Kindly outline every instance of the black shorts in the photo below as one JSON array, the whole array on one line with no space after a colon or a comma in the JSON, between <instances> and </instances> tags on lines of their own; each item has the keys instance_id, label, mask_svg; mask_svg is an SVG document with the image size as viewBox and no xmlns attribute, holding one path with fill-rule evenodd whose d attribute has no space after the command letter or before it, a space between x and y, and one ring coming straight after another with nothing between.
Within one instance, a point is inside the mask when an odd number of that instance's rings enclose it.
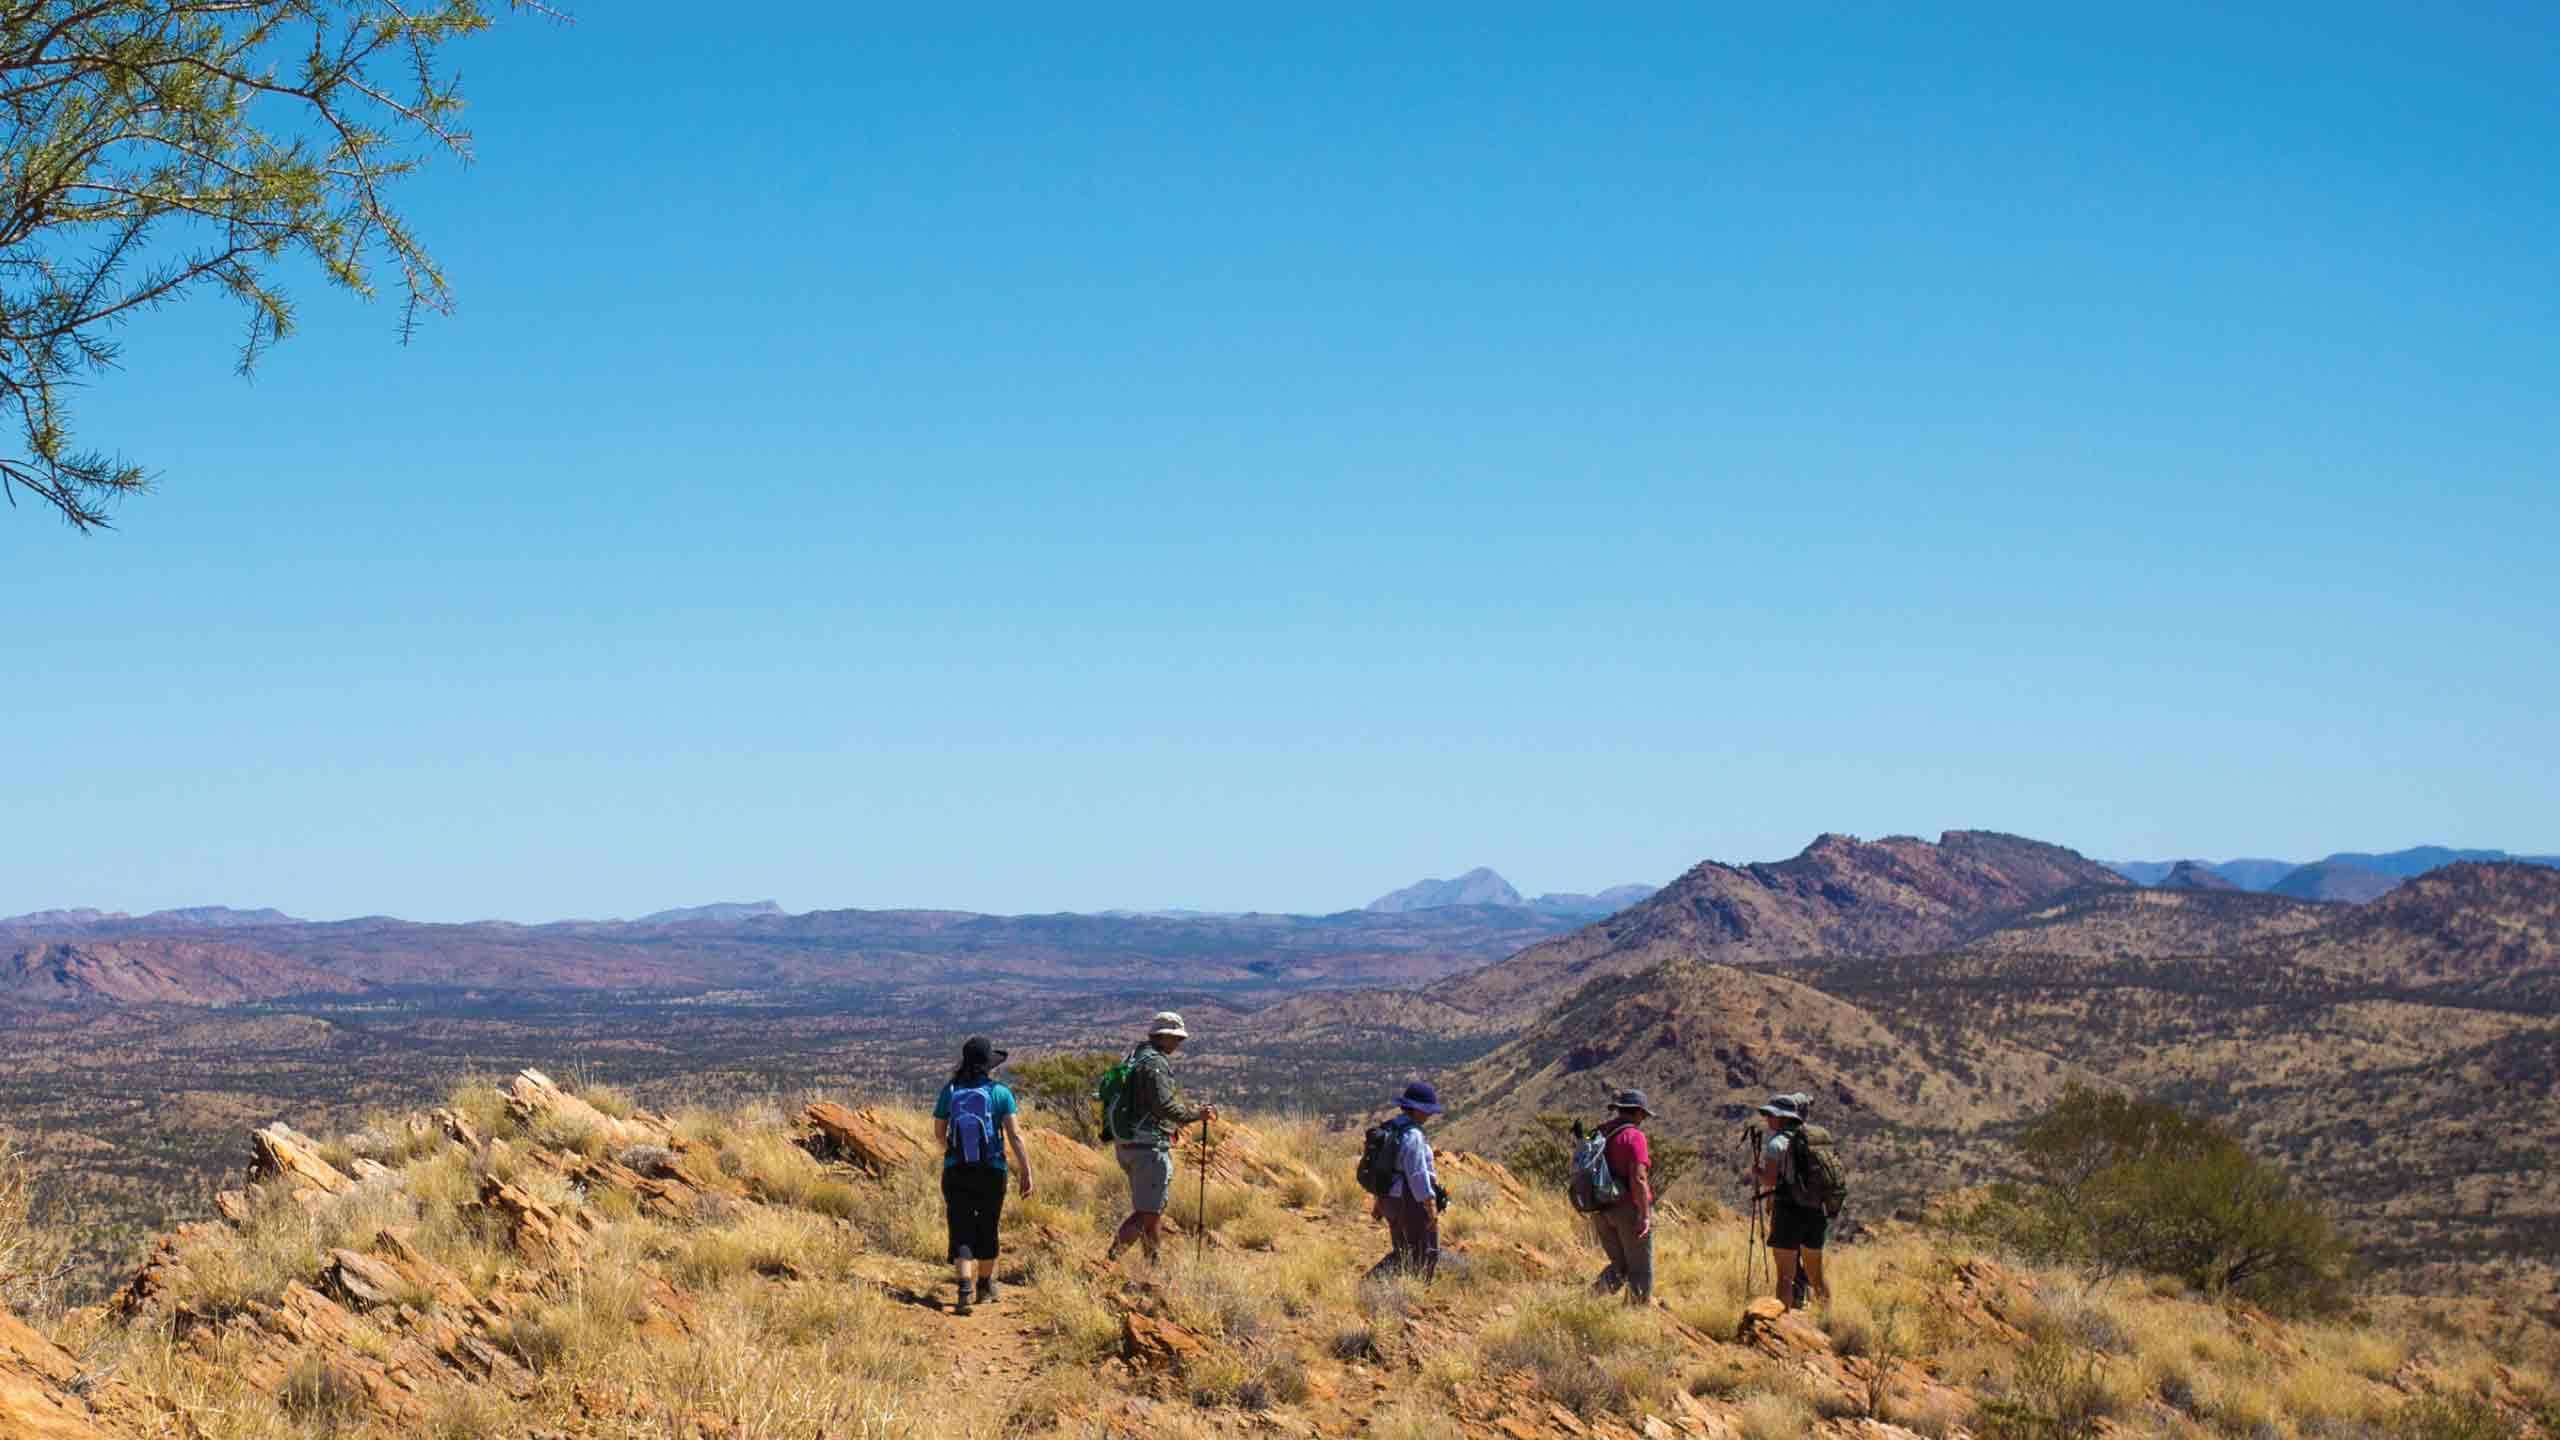
<instances>
[{"instance_id":1,"label":"black shorts","mask_svg":"<svg viewBox=\"0 0 2560 1440\"><path fill-rule=\"evenodd\" d=\"M1797 1205L1781 1196L1774 1199L1767 1242L1771 1250L1808 1250L1820 1252L1825 1246L1830 1218L1819 1208Z\"/></svg>"},{"instance_id":2,"label":"black shorts","mask_svg":"<svg viewBox=\"0 0 2560 1440\"><path fill-rule=\"evenodd\" d=\"M988 1165L959 1165L946 1168L942 1175L942 1189L946 1205L948 1237L947 1259L956 1261L964 1248L975 1260L992 1261L997 1258L1000 1221L1008 1172Z\"/></svg>"}]
</instances>

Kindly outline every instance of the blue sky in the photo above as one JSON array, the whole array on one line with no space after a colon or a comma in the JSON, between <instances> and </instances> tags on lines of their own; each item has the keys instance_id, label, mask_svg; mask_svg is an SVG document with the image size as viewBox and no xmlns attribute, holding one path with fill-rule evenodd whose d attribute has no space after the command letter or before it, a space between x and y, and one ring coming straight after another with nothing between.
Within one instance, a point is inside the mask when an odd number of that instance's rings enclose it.
<instances>
[{"instance_id":1,"label":"blue sky","mask_svg":"<svg viewBox=\"0 0 2560 1440\"><path fill-rule=\"evenodd\" d=\"M951 20L816 6L704 35L697 6L589 3L570 29L515 18L460 52L480 159L424 176L410 204L462 302L404 350L389 311L302 288L304 330L245 382L228 371L229 313L208 301L131 326L124 370L82 397L83 436L151 464L163 482L100 537L0 511L9 743L0 754L0 909L271 903L302 914L542 918L771 895L789 906L1340 908L1417 877L1489 862L1531 891L1665 879L1700 858L1779 858L1817 834L2011 829L2109 856L2302 855L2431 841L2557 851L2560 540L2560 22L2548 6L2156 8L2075 18L2046 7L1661 7L1593 17L1484 5L1341 17L985 9Z\"/></svg>"}]
</instances>

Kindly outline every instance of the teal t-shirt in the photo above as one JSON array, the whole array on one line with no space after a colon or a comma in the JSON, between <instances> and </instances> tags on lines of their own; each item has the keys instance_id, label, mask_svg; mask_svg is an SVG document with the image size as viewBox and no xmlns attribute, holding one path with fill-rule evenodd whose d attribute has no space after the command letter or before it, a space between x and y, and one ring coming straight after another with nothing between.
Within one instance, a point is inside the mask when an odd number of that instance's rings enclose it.
<instances>
[{"instance_id":1,"label":"teal t-shirt","mask_svg":"<svg viewBox=\"0 0 2560 1440\"><path fill-rule=\"evenodd\" d=\"M1016 1100L1009 1088L1000 1083L992 1083L991 1114L999 1123L1018 1112ZM953 1086L946 1084L939 1093L932 1113L935 1119L950 1120ZM1000 1138L991 1161L993 1168L1001 1171L1007 1168L1003 1146ZM955 1166L960 1162L956 1150L946 1146L945 1169Z\"/></svg>"}]
</instances>

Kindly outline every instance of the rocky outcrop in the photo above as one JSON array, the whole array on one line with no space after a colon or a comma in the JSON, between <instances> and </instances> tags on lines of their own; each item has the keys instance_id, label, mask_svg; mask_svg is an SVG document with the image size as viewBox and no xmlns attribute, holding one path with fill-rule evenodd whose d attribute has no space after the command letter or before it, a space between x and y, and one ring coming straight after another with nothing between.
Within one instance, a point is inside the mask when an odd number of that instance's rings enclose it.
<instances>
[{"instance_id":1,"label":"rocky outcrop","mask_svg":"<svg viewBox=\"0 0 2560 1440\"><path fill-rule=\"evenodd\" d=\"M876 1175L883 1175L917 1158L920 1150L874 1110L855 1111L831 1102L815 1102L802 1111L804 1143L819 1159L850 1164Z\"/></svg>"},{"instance_id":2,"label":"rocky outcrop","mask_svg":"<svg viewBox=\"0 0 2560 1440\"><path fill-rule=\"evenodd\" d=\"M280 1122L253 1131L251 1138L255 1154L250 1170L253 1180L273 1180L281 1182L291 1193L313 1192L326 1196L342 1194L354 1188L356 1182L323 1157L317 1142Z\"/></svg>"},{"instance_id":3,"label":"rocky outcrop","mask_svg":"<svg viewBox=\"0 0 2560 1440\"><path fill-rule=\"evenodd\" d=\"M0 1310L0 1440L102 1440L142 1433L111 1407L103 1407L91 1398L96 1378L85 1374L72 1356L7 1312Z\"/></svg>"},{"instance_id":4,"label":"rocky outcrop","mask_svg":"<svg viewBox=\"0 0 2560 1440\"><path fill-rule=\"evenodd\" d=\"M1133 1368L1179 1375L1204 1356L1207 1347L1201 1338L1173 1323L1130 1310L1122 1315L1122 1356Z\"/></svg>"}]
</instances>

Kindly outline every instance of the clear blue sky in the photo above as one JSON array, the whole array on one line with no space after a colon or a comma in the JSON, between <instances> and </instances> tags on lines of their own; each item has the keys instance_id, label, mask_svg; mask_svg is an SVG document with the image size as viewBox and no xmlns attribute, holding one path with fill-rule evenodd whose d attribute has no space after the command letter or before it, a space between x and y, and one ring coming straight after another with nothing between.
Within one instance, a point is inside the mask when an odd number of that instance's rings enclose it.
<instances>
[{"instance_id":1,"label":"clear blue sky","mask_svg":"<svg viewBox=\"0 0 2560 1440\"><path fill-rule=\"evenodd\" d=\"M27 509L2 513L0 907L272 904L303 914L542 918L771 895L790 906L1339 908L1423 875L1489 862L1531 891L1664 879L1700 858L1777 858L1819 833L2011 829L2109 856L2302 855L2430 841L2560 851L2560 12L2546 6L1757 7L1389 7L1393 16L788 7L706 35L699 6L591 0L570 30L512 19L460 55L482 157L412 192L463 306L401 350L388 311L303 290L305 330L247 383L228 373L229 312L209 301L131 327L125 371L83 397L84 434L159 469L163 488L87 539Z\"/></svg>"}]
</instances>

